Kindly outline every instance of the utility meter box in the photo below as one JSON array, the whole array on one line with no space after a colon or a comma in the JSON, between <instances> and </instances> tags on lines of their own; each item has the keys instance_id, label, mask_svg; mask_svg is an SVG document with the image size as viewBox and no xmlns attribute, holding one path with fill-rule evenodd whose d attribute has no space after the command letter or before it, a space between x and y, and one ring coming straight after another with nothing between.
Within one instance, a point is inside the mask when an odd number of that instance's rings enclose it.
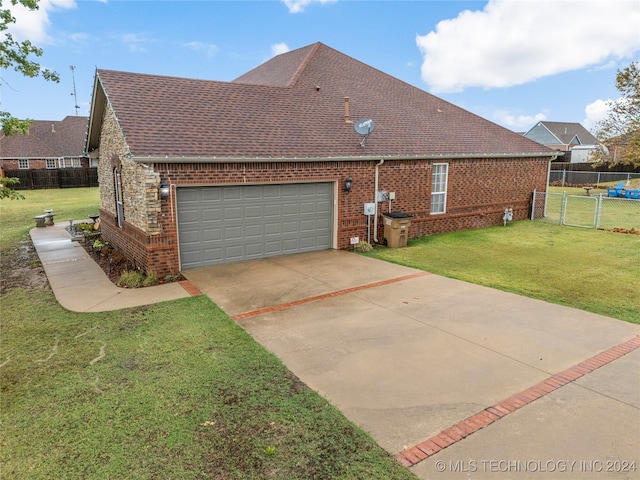
<instances>
[{"instance_id":1,"label":"utility meter box","mask_svg":"<svg viewBox=\"0 0 640 480\"><path fill-rule=\"evenodd\" d=\"M376 211L376 207L375 203L365 203L364 206L364 215L370 216L371 215L375 215Z\"/></svg>"},{"instance_id":2,"label":"utility meter box","mask_svg":"<svg viewBox=\"0 0 640 480\"><path fill-rule=\"evenodd\" d=\"M408 238L409 230L411 223L412 216L402 212L389 212L384 214L384 244L390 248L406 247Z\"/></svg>"}]
</instances>

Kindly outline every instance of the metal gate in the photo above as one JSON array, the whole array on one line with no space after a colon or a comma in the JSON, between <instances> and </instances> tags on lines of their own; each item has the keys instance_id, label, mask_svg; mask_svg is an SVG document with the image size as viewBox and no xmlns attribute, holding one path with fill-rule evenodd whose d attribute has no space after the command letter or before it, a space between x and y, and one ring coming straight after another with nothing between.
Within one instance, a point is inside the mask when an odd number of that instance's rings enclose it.
<instances>
[{"instance_id":1,"label":"metal gate","mask_svg":"<svg viewBox=\"0 0 640 480\"><path fill-rule=\"evenodd\" d=\"M561 212L561 224L571 226L590 228L597 228L598 210L599 204L598 197L593 197L570 195L566 195L563 200L563 204Z\"/></svg>"}]
</instances>

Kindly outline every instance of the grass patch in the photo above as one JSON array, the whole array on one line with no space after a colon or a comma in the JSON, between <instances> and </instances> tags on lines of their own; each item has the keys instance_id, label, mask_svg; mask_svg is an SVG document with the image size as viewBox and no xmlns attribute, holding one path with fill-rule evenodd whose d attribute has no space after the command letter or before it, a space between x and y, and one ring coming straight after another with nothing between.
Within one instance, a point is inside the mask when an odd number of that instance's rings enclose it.
<instances>
[{"instance_id":1,"label":"grass patch","mask_svg":"<svg viewBox=\"0 0 640 480\"><path fill-rule=\"evenodd\" d=\"M34 216L42 214L46 210L52 209L55 215L54 222L66 224L69 219L79 220L88 218L89 214L97 214L99 210L99 191L97 187L90 188L55 189L19 191L24 195L25 200L0 200L0 250L4 250L13 245L26 235L31 228L35 227Z\"/></svg>"},{"instance_id":2,"label":"grass patch","mask_svg":"<svg viewBox=\"0 0 640 480\"><path fill-rule=\"evenodd\" d=\"M540 222L520 221L509 225L429 236L409 241L409 247L400 249L377 248L369 255L381 259L442 275L596 313L640 324L640 296L637 289L640 284L640 236L569 227L561 227Z\"/></svg>"},{"instance_id":3,"label":"grass patch","mask_svg":"<svg viewBox=\"0 0 640 480\"><path fill-rule=\"evenodd\" d=\"M341 413L291 374L276 357L265 350L203 295L144 308L92 314L78 314L62 310L51 294L13 289L3 298L2 349L2 478L133 478L146 479L247 478L328 479L415 478L362 431L343 417Z\"/></svg>"},{"instance_id":4,"label":"grass patch","mask_svg":"<svg viewBox=\"0 0 640 480\"><path fill-rule=\"evenodd\" d=\"M264 349L204 295L146 307L99 313L72 313L61 308L50 291L10 287L0 298L0 402L0 462L3 479L104 478L167 479L410 479L415 477L335 408L292 375L276 357ZM0 202L0 253L3 259L15 255L15 247L34 225L33 216L52 207L58 222L84 218L98 210L98 189L24 191L26 200Z\"/></svg>"},{"instance_id":5,"label":"grass patch","mask_svg":"<svg viewBox=\"0 0 640 480\"><path fill-rule=\"evenodd\" d=\"M599 212L598 227L604 229L632 229L640 230L640 201L635 200L612 198L607 197L605 189L592 190L590 196L586 196L584 190L578 187L550 187L546 202L546 209L547 221L559 224L561 216L563 197L562 193L566 194L565 202L565 224L570 225L594 228L596 224L596 217ZM601 202L598 198L602 195Z\"/></svg>"}]
</instances>

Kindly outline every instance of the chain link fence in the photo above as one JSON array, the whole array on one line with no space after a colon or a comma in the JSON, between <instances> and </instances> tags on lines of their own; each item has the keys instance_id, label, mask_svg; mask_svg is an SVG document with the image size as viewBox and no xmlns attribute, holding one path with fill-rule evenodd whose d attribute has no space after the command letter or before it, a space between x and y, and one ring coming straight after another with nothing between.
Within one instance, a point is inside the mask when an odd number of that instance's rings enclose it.
<instances>
[{"instance_id":1,"label":"chain link fence","mask_svg":"<svg viewBox=\"0 0 640 480\"><path fill-rule=\"evenodd\" d=\"M564 193L534 192L533 197L531 215L531 220L540 220L561 225L612 230L640 230L640 200L608 197L604 194L592 196L572 195Z\"/></svg>"},{"instance_id":2,"label":"chain link fence","mask_svg":"<svg viewBox=\"0 0 640 480\"><path fill-rule=\"evenodd\" d=\"M621 181L626 183L633 179L640 178L640 173L612 172L582 171L558 170L550 170L549 185L560 186L598 186L602 184L616 183Z\"/></svg>"}]
</instances>

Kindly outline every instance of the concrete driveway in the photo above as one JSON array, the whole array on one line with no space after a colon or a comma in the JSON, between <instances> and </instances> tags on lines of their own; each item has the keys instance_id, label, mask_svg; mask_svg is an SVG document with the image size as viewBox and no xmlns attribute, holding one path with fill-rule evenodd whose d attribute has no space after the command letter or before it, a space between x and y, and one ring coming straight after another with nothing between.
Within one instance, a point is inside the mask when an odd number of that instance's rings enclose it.
<instances>
[{"instance_id":1,"label":"concrete driveway","mask_svg":"<svg viewBox=\"0 0 640 480\"><path fill-rule=\"evenodd\" d=\"M350 419L364 428L380 445L422 478L563 478L610 478L638 478L640 469L640 326L431 274L342 251L326 251L184 271L184 276L228 313L260 343L279 357L294 374L337 406Z\"/></svg>"}]
</instances>

